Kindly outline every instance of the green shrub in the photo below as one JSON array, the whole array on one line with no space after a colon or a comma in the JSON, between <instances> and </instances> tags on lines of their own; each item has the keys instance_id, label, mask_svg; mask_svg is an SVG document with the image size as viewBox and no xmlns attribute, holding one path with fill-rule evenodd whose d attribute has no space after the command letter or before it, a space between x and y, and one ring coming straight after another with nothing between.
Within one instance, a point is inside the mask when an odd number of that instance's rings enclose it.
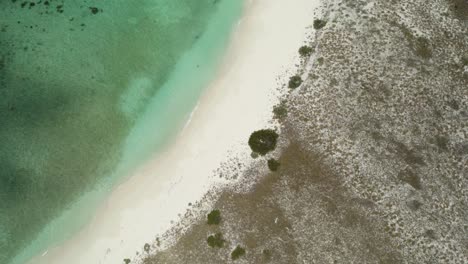
<instances>
[{"instance_id":1,"label":"green shrub","mask_svg":"<svg viewBox=\"0 0 468 264\"><path fill-rule=\"evenodd\" d=\"M130 259L126 258L125 260L124 258L124 263L127 264L128 264L132 261Z\"/></svg>"},{"instance_id":2,"label":"green shrub","mask_svg":"<svg viewBox=\"0 0 468 264\"><path fill-rule=\"evenodd\" d=\"M418 37L416 43L416 49L415 51L417 56L418 56L424 59L428 59L432 57L432 52L430 48L429 40L423 37Z\"/></svg>"},{"instance_id":3,"label":"green shrub","mask_svg":"<svg viewBox=\"0 0 468 264\"><path fill-rule=\"evenodd\" d=\"M231 255L232 260L236 260L245 255L246 253L245 249L238 245L232 252Z\"/></svg>"},{"instance_id":4,"label":"green shrub","mask_svg":"<svg viewBox=\"0 0 468 264\"><path fill-rule=\"evenodd\" d=\"M327 22L323 20L319 19L315 19L313 25L314 29L318 30L321 29L326 26Z\"/></svg>"},{"instance_id":5,"label":"green shrub","mask_svg":"<svg viewBox=\"0 0 468 264\"><path fill-rule=\"evenodd\" d=\"M267 163L268 164L268 168L272 171L277 171L280 166L280 164L277 160L273 159L269 159Z\"/></svg>"},{"instance_id":6,"label":"green shrub","mask_svg":"<svg viewBox=\"0 0 468 264\"><path fill-rule=\"evenodd\" d=\"M150 246L147 242L144 246L144 251L148 253L150 250Z\"/></svg>"},{"instance_id":7,"label":"green shrub","mask_svg":"<svg viewBox=\"0 0 468 264\"><path fill-rule=\"evenodd\" d=\"M317 61L319 65L323 65L324 61L324 59L325 58L321 57L317 59Z\"/></svg>"},{"instance_id":8,"label":"green shrub","mask_svg":"<svg viewBox=\"0 0 468 264\"><path fill-rule=\"evenodd\" d=\"M217 233L213 235L211 235L207 238L207 242L209 246L214 248L215 247L222 248L224 245L225 240L223 238L221 233Z\"/></svg>"},{"instance_id":9,"label":"green shrub","mask_svg":"<svg viewBox=\"0 0 468 264\"><path fill-rule=\"evenodd\" d=\"M275 106L274 106L273 110L274 118L280 120L284 119L287 115L287 110L286 106L284 102L281 102L281 103Z\"/></svg>"},{"instance_id":10,"label":"green shrub","mask_svg":"<svg viewBox=\"0 0 468 264\"><path fill-rule=\"evenodd\" d=\"M294 89L298 87L302 84L302 80L300 76L296 75L291 77L290 78L288 85L289 88Z\"/></svg>"},{"instance_id":11,"label":"green shrub","mask_svg":"<svg viewBox=\"0 0 468 264\"><path fill-rule=\"evenodd\" d=\"M313 48L308 46L302 46L301 48L300 46L299 53L302 57L306 57L311 56L309 55L313 52Z\"/></svg>"},{"instance_id":12,"label":"green shrub","mask_svg":"<svg viewBox=\"0 0 468 264\"><path fill-rule=\"evenodd\" d=\"M252 133L249 139L248 143L253 152L255 152L261 155L264 155L273 150L276 148L277 138L278 140L278 135L274 130L268 129L262 129L264 130L259 130Z\"/></svg>"},{"instance_id":13,"label":"green shrub","mask_svg":"<svg viewBox=\"0 0 468 264\"><path fill-rule=\"evenodd\" d=\"M221 215L219 210L212 210L207 216L207 221L208 225L218 225L221 221Z\"/></svg>"},{"instance_id":14,"label":"green shrub","mask_svg":"<svg viewBox=\"0 0 468 264\"><path fill-rule=\"evenodd\" d=\"M463 66L468 66L468 55L462 57L462 62Z\"/></svg>"}]
</instances>

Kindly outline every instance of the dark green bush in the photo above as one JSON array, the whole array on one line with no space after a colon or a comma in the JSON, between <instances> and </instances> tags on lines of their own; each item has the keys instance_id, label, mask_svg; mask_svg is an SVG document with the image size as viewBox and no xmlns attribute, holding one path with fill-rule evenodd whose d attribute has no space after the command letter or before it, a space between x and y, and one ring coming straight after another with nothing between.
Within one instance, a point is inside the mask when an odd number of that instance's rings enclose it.
<instances>
[{"instance_id":1,"label":"dark green bush","mask_svg":"<svg viewBox=\"0 0 468 264\"><path fill-rule=\"evenodd\" d=\"M280 166L280 164L277 160L273 159L269 159L267 163L268 164L268 168L272 171L277 171Z\"/></svg>"},{"instance_id":2,"label":"dark green bush","mask_svg":"<svg viewBox=\"0 0 468 264\"><path fill-rule=\"evenodd\" d=\"M302 57L306 57L311 56L309 55L313 52L313 48L312 48L308 46L302 46L301 48L300 46L299 53Z\"/></svg>"},{"instance_id":3,"label":"dark green bush","mask_svg":"<svg viewBox=\"0 0 468 264\"><path fill-rule=\"evenodd\" d=\"M302 80L300 76L296 75L291 77L290 78L288 85L289 88L294 89L298 87L302 84Z\"/></svg>"},{"instance_id":4,"label":"dark green bush","mask_svg":"<svg viewBox=\"0 0 468 264\"><path fill-rule=\"evenodd\" d=\"M132 261L130 259L126 258L125 260L124 258L124 263L127 264L128 264Z\"/></svg>"},{"instance_id":5,"label":"dark green bush","mask_svg":"<svg viewBox=\"0 0 468 264\"><path fill-rule=\"evenodd\" d=\"M319 19L315 19L313 25L314 29L318 30L321 29L326 26L327 22L323 20Z\"/></svg>"},{"instance_id":6,"label":"dark green bush","mask_svg":"<svg viewBox=\"0 0 468 264\"><path fill-rule=\"evenodd\" d=\"M278 140L278 135L274 130L268 129L262 129L264 130L259 130L252 133L249 139L248 143L253 152L255 152L261 155L264 155L273 150L276 148L277 138Z\"/></svg>"},{"instance_id":7,"label":"dark green bush","mask_svg":"<svg viewBox=\"0 0 468 264\"><path fill-rule=\"evenodd\" d=\"M213 235L211 235L207 238L207 242L209 246L214 248L215 247L222 248L224 245L225 240L223 238L221 233L217 233Z\"/></svg>"},{"instance_id":8,"label":"dark green bush","mask_svg":"<svg viewBox=\"0 0 468 264\"><path fill-rule=\"evenodd\" d=\"M245 249L238 245L232 252L231 255L232 260L236 260L245 255L246 253Z\"/></svg>"},{"instance_id":9,"label":"dark green bush","mask_svg":"<svg viewBox=\"0 0 468 264\"><path fill-rule=\"evenodd\" d=\"M218 225L221 221L221 215L219 210L212 210L207 216L207 221L208 225Z\"/></svg>"}]
</instances>

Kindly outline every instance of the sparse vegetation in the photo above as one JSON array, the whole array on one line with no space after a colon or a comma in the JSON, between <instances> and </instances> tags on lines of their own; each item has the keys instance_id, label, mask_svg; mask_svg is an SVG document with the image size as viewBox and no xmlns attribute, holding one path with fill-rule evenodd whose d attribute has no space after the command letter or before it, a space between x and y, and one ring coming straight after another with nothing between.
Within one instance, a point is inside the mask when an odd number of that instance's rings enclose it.
<instances>
[{"instance_id":1,"label":"sparse vegetation","mask_svg":"<svg viewBox=\"0 0 468 264\"><path fill-rule=\"evenodd\" d=\"M216 209L217 210L212 210L207 216L207 224L210 225L216 225L220 224L221 220L221 216L220 211Z\"/></svg>"},{"instance_id":2,"label":"sparse vegetation","mask_svg":"<svg viewBox=\"0 0 468 264\"><path fill-rule=\"evenodd\" d=\"M274 119L280 120L284 119L287 115L287 109L285 103L286 102L281 102L281 103L275 106L274 107L273 109Z\"/></svg>"},{"instance_id":3,"label":"sparse vegetation","mask_svg":"<svg viewBox=\"0 0 468 264\"><path fill-rule=\"evenodd\" d=\"M274 130L268 129L262 129L264 130L259 130L252 133L249 139L248 143L253 152L255 152L261 155L264 155L273 150L276 148L277 138L278 140L278 135Z\"/></svg>"},{"instance_id":4,"label":"sparse vegetation","mask_svg":"<svg viewBox=\"0 0 468 264\"><path fill-rule=\"evenodd\" d=\"M464 66L468 66L468 55L464 56L463 55L461 62L462 60L462 65Z\"/></svg>"},{"instance_id":5,"label":"sparse vegetation","mask_svg":"<svg viewBox=\"0 0 468 264\"><path fill-rule=\"evenodd\" d=\"M302 78L298 75L297 75L290 77L290 79L288 85L289 88L294 89L298 87L302 84Z\"/></svg>"},{"instance_id":6,"label":"sparse vegetation","mask_svg":"<svg viewBox=\"0 0 468 264\"><path fill-rule=\"evenodd\" d=\"M325 20L317 19L315 19L313 25L314 29L318 30L321 29L326 26L327 22Z\"/></svg>"},{"instance_id":7,"label":"sparse vegetation","mask_svg":"<svg viewBox=\"0 0 468 264\"><path fill-rule=\"evenodd\" d=\"M313 48L305 45L301 47L300 46L299 53L302 57L306 57L310 56L313 52Z\"/></svg>"},{"instance_id":8,"label":"sparse vegetation","mask_svg":"<svg viewBox=\"0 0 468 264\"><path fill-rule=\"evenodd\" d=\"M428 39L427 39L423 37L419 37L418 39L417 37L415 53L420 57L424 59L428 59L432 57L432 53Z\"/></svg>"},{"instance_id":9,"label":"sparse vegetation","mask_svg":"<svg viewBox=\"0 0 468 264\"><path fill-rule=\"evenodd\" d=\"M128 264L132 261L130 259L126 258L125 260L124 258L124 263L127 264Z\"/></svg>"},{"instance_id":10,"label":"sparse vegetation","mask_svg":"<svg viewBox=\"0 0 468 264\"><path fill-rule=\"evenodd\" d=\"M246 253L245 249L238 245L232 252L231 254L231 258L232 260L236 260L245 255Z\"/></svg>"},{"instance_id":11,"label":"sparse vegetation","mask_svg":"<svg viewBox=\"0 0 468 264\"><path fill-rule=\"evenodd\" d=\"M319 65L323 65L324 61L324 59L325 58L321 57L317 59L317 61Z\"/></svg>"},{"instance_id":12,"label":"sparse vegetation","mask_svg":"<svg viewBox=\"0 0 468 264\"><path fill-rule=\"evenodd\" d=\"M217 234L211 235L207 238L207 242L209 246L215 248L215 247L222 248L224 245L225 240L223 239L222 234L218 232Z\"/></svg>"},{"instance_id":13,"label":"sparse vegetation","mask_svg":"<svg viewBox=\"0 0 468 264\"><path fill-rule=\"evenodd\" d=\"M271 250L267 249L263 249L265 250L262 250L262 253L264 258L267 262L271 260L272 256L271 257L272 253Z\"/></svg>"},{"instance_id":14,"label":"sparse vegetation","mask_svg":"<svg viewBox=\"0 0 468 264\"><path fill-rule=\"evenodd\" d=\"M147 242L144 246L144 251L148 253L150 250L150 246Z\"/></svg>"},{"instance_id":15,"label":"sparse vegetation","mask_svg":"<svg viewBox=\"0 0 468 264\"><path fill-rule=\"evenodd\" d=\"M451 4L451 8L457 18L464 20L468 19L468 2L463 0L449 0L449 1Z\"/></svg>"},{"instance_id":16,"label":"sparse vegetation","mask_svg":"<svg viewBox=\"0 0 468 264\"><path fill-rule=\"evenodd\" d=\"M276 160L272 158L273 159L269 159L267 163L268 164L268 168L272 171L276 171L278 170L280 166L280 162L279 162Z\"/></svg>"},{"instance_id":17,"label":"sparse vegetation","mask_svg":"<svg viewBox=\"0 0 468 264\"><path fill-rule=\"evenodd\" d=\"M422 186L420 178L416 173L411 170L407 169L408 170L403 171L398 174L398 178L402 181L408 184L417 190L421 190L422 188Z\"/></svg>"}]
</instances>

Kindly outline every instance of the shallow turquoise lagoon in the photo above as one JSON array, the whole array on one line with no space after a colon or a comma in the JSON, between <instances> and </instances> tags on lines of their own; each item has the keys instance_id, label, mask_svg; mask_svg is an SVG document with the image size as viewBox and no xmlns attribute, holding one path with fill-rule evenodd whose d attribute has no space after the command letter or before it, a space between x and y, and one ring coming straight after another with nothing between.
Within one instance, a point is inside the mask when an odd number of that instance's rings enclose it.
<instances>
[{"instance_id":1,"label":"shallow turquoise lagoon","mask_svg":"<svg viewBox=\"0 0 468 264\"><path fill-rule=\"evenodd\" d=\"M47 0L25 1L6 0L0 2L0 263L22 263L32 256L38 254L51 245L65 240L86 223L98 203L132 170L165 145L184 123L203 89L212 77L229 35L242 10L242 0L175 0L105 1L91 0L85 1Z\"/></svg>"}]
</instances>

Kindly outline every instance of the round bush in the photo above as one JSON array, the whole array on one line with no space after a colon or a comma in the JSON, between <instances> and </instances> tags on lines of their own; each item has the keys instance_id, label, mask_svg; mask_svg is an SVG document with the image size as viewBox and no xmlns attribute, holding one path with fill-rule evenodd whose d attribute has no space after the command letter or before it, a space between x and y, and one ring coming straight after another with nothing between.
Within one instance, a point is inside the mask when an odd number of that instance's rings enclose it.
<instances>
[{"instance_id":1,"label":"round bush","mask_svg":"<svg viewBox=\"0 0 468 264\"><path fill-rule=\"evenodd\" d=\"M269 159L267 162L268 168L272 171L276 171L278 170L280 166L280 162L276 161L278 160L273 159Z\"/></svg>"},{"instance_id":2,"label":"round bush","mask_svg":"<svg viewBox=\"0 0 468 264\"><path fill-rule=\"evenodd\" d=\"M231 256L232 260L236 260L245 255L246 253L245 249L238 245L231 253Z\"/></svg>"},{"instance_id":3,"label":"round bush","mask_svg":"<svg viewBox=\"0 0 468 264\"><path fill-rule=\"evenodd\" d=\"M311 47L307 46L302 46L301 48L300 46L299 53L302 57L306 57L310 55L313 51L313 49Z\"/></svg>"},{"instance_id":4,"label":"round bush","mask_svg":"<svg viewBox=\"0 0 468 264\"><path fill-rule=\"evenodd\" d=\"M288 85L289 88L293 89L298 87L302 84L302 80L300 76L296 75L291 77L290 78Z\"/></svg>"},{"instance_id":5,"label":"round bush","mask_svg":"<svg viewBox=\"0 0 468 264\"><path fill-rule=\"evenodd\" d=\"M259 130L252 133L249 139L248 143L253 152L259 153L260 155L264 155L273 150L276 148L277 138L278 140L278 135L274 130L268 129L262 129L264 130Z\"/></svg>"},{"instance_id":6,"label":"round bush","mask_svg":"<svg viewBox=\"0 0 468 264\"><path fill-rule=\"evenodd\" d=\"M212 210L207 216L207 224L210 225L218 225L221 221L221 215L219 210Z\"/></svg>"},{"instance_id":7,"label":"round bush","mask_svg":"<svg viewBox=\"0 0 468 264\"><path fill-rule=\"evenodd\" d=\"M211 235L207 238L207 242L209 246L215 248L215 247L222 248L224 245L225 240L223 238L221 233L217 233L213 235Z\"/></svg>"}]
</instances>

